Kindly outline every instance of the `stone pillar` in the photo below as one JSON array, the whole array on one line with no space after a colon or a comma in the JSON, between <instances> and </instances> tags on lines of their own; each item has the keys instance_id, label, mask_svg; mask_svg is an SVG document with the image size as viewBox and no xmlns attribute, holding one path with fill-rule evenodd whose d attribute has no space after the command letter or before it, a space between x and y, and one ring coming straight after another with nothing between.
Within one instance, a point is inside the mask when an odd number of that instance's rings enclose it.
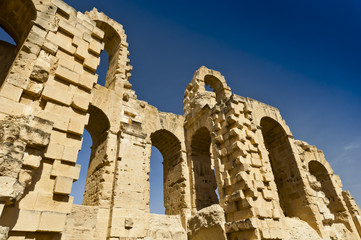
<instances>
[{"instance_id":1,"label":"stone pillar","mask_svg":"<svg viewBox=\"0 0 361 240\"><path fill-rule=\"evenodd\" d=\"M123 123L121 131L118 140L119 148L117 162L116 161L113 195L110 224L110 238L129 237L140 238L145 237L149 228L149 184L148 180L149 176L149 162L147 157L149 154L149 146L148 149L145 141L146 135L142 133L140 126L136 124L127 124Z\"/></svg>"}]
</instances>

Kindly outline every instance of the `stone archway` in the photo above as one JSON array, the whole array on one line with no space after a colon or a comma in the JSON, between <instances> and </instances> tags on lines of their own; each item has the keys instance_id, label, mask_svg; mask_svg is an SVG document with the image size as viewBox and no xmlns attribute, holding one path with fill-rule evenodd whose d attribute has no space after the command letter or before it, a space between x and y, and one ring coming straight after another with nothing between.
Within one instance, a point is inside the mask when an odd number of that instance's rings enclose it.
<instances>
[{"instance_id":1,"label":"stone archway","mask_svg":"<svg viewBox=\"0 0 361 240\"><path fill-rule=\"evenodd\" d=\"M159 150L163 157L163 183L164 201L165 213L172 215L176 214L180 214L182 209L186 207L186 200L184 194L184 190L182 184L184 180L182 172L182 163L181 142L174 134L167 130L162 129L156 131L151 134L151 139L152 145L156 147Z\"/></svg>"},{"instance_id":2,"label":"stone archway","mask_svg":"<svg viewBox=\"0 0 361 240\"><path fill-rule=\"evenodd\" d=\"M108 67L106 75L105 83L104 87L118 91L122 91L131 89L132 85L128 82L131 75L132 66L129 64L129 60L128 58L129 52L127 48L128 44L126 41L126 36L122 25L116 22L108 17L103 13L96 10L98 9L94 9L91 11L86 13L91 19L95 21L97 27L103 31L104 31L104 38L102 43L96 42L94 43L98 45L101 44L103 48L108 54ZM102 52L101 51L94 53L98 55Z\"/></svg>"},{"instance_id":3,"label":"stone archway","mask_svg":"<svg viewBox=\"0 0 361 240\"><path fill-rule=\"evenodd\" d=\"M312 189L317 192L316 196L321 198L317 203L321 212L324 224L330 224L336 222L342 222L350 229L349 223L345 219L346 214L345 213L346 209L341 199L338 195L329 173L324 165L317 161L313 160L308 163L308 168L311 175L309 178L310 184Z\"/></svg>"},{"instance_id":4,"label":"stone archway","mask_svg":"<svg viewBox=\"0 0 361 240\"><path fill-rule=\"evenodd\" d=\"M86 181L84 194L83 205L101 205L105 198L106 199L111 200L106 196L103 195L107 193L103 189L105 175L109 175L113 174L108 170L110 164L108 158L106 148L107 150L108 138L108 131L110 127L110 123L108 118L104 112L100 109L91 104L88 111L90 116L89 121L85 128L91 136L93 144L91 147L91 155L89 160L89 164Z\"/></svg>"},{"instance_id":5,"label":"stone archway","mask_svg":"<svg viewBox=\"0 0 361 240\"><path fill-rule=\"evenodd\" d=\"M275 181L277 187L280 204L281 207L285 216L292 217L305 217L301 210L306 197L304 187L297 163L289 141L288 136L282 126L276 121L269 117L263 117L260 123L265 146L269 153L269 157Z\"/></svg>"},{"instance_id":6,"label":"stone archway","mask_svg":"<svg viewBox=\"0 0 361 240\"><path fill-rule=\"evenodd\" d=\"M4 0L0 2L0 26L5 32L9 34L16 44L16 45L0 40L0 86L2 85L14 60L16 56L23 44L25 40L28 36L34 21L37 15L33 2L30 0Z\"/></svg>"},{"instance_id":7,"label":"stone archway","mask_svg":"<svg viewBox=\"0 0 361 240\"><path fill-rule=\"evenodd\" d=\"M21 46L27 37L33 25L33 20L35 20L37 15L34 4L31 0L4 0L0 2L0 25L14 40L18 46Z\"/></svg>"},{"instance_id":8,"label":"stone archway","mask_svg":"<svg viewBox=\"0 0 361 240\"><path fill-rule=\"evenodd\" d=\"M197 210L200 210L213 204L218 204L219 200L216 193L217 185L215 174L214 167L212 163L212 158L210 150L211 142L211 136L209 130L205 127L200 127L195 133L192 137L191 144L191 155L193 182L194 186L193 201Z\"/></svg>"}]
</instances>

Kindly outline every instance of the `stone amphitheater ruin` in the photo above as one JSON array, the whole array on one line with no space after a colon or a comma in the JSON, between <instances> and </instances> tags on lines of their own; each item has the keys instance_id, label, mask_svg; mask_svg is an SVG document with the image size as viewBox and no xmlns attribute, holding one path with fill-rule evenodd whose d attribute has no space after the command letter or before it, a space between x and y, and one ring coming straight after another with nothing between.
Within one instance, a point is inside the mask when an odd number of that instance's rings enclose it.
<instances>
[{"instance_id":1,"label":"stone amphitheater ruin","mask_svg":"<svg viewBox=\"0 0 361 240\"><path fill-rule=\"evenodd\" d=\"M320 150L294 138L278 109L252 99L233 94L220 73L205 67L199 68L186 88L184 96L184 116L161 112L136 96L129 81L132 67L129 63L126 36L121 25L95 9L85 13L78 12L60 0L0 0L0 24L15 40L16 46L0 41L0 215L0 239L20 240L29 239L99 240L152 239L197 240L228 239L232 240L251 239L322 239L355 240L361 237L361 211L349 193L343 190L340 178L333 171ZM164 159L164 195L165 215L151 214L149 210L149 185L150 155L152 145L159 149ZM80 165L76 164L78 153L81 147L84 128L90 133L93 143L85 189L83 205L73 205L73 197L69 196L73 182L79 178ZM96 71L100 61L99 56L104 49L109 54L109 65L105 86L98 85ZM214 88L213 92L205 90L205 84ZM215 191L218 185L219 201Z\"/></svg>"}]
</instances>

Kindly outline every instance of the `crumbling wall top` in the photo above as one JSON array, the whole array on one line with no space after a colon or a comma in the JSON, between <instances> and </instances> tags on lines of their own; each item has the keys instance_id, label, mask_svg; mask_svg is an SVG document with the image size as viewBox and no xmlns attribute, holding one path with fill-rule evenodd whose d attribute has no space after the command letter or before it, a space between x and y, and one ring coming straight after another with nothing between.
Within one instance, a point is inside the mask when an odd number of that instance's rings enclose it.
<instances>
[{"instance_id":1,"label":"crumbling wall top","mask_svg":"<svg viewBox=\"0 0 361 240\"><path fill-rule=\"evenodd\" d=\"M89 17L93 21L94 21L97 27L104 31L104 38L102 42L105 50L108 54L109 58L109 65L106 79L105 86L106 87L117 90L126 89L130 89L131 85L128 81L131 75L132 66L129 64L130 60L128 59L129 53L128 49L128 44L126 40L126 35L122 25L107 16L102 12L98 12L97 8L93 8L90 12L85 12L85 15Z\"/></svg>"},{"instance_id":2,"label":"crumbling wall top","mask_svg":"<svg viewBox=\"0 0 361 240\"><path fill-rule=\"evenodd\" d=\"M222 101L231 96L231 89L227 85L224 76L222 76L220 72L213 70L209 69L203 65L194 73L193 78L186 88L184 95L184 101L183 101L185 116L189 115L192 109L200 109L204 106L208 104L211 108L217 103ZM206 89L206 85L213 89L213 92L207 91Z\"/></svg>"}]
</instances>

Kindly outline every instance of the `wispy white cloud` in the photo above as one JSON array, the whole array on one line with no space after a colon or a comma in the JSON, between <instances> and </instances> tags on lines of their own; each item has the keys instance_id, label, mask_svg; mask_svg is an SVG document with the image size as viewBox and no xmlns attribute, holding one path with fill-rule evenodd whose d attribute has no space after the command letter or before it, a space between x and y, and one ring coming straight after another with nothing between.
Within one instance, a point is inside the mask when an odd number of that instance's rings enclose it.
<instances>
[{"instance_id":1,"label":"wispy white cloud","mask_svg":"<svg viewBox=\"0 0 361 240\"><path fill-rule=\"evenodd\" d=\"M357 149L361 147L360 144L354 143L352 143L344 147L344 150L348 151L349 150Z\"/></svg>"},{"instance_id":2,"label":"wispy white cloud","mask_svg":"<svg viewBox=\"0 0 361 240\"><path fill-rule=\"evenodd\" d=\"M350 164L357 163L357 167L361 165L361 139L357 138L352 140L343 146L344 147L340 146L339 151L338 153L330 157L329 161L335 166L343 168L345 163L346 164Z\"/></svg>"}]
</instances>

